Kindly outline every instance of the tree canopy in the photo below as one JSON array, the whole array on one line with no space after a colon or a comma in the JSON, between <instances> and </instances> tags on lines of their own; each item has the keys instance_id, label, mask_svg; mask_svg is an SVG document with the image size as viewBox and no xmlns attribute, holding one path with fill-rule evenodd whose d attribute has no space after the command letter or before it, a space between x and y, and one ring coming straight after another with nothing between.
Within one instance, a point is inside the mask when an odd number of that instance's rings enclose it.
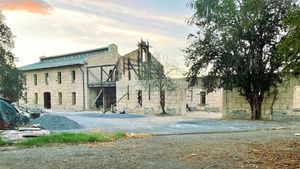
<instances>
[{"instance_id":1,"label":"tree canopy","mask_svg":"<svg viewBox=\"0 0 300 169\"><path fill-rule=\"evenodd\" d=\"M280 55L284 61L284 71L289 74L292 73L292 75L299 75L300 73L300 12L299 8L295 8L284 21L284 25L288 26L288 31L286 35L283 39L279 44L278 46L278 50Z\"/></svg>"},{"instance_id":2,"label":"tree canopy","mask_svg":"<svg viewBox=\"0 0 300 169\"><path fill-rule=\"evenodd\" d=\"M0 11L0 66L0 94L4 97L8 99L10 99L14 101L18 100L22 95L22 91L24 90L24 80L22 72L16 68L14 61L15 61L15 58L11 50L14 46L13 34L12 33L9 27L4 23L4 19L5 19L2 13Z\"/></svg>"},{"instance_id":3,"label":"tree canopy","mask_svg":"<svg viewBox=\"0 0 300 169\"><path fill-rule=\"evenodd\" d=\"M189 36L192 41L191 45L185 48L187 65L191 68L188 73L188 79L191 84L195 84L201 71L208 69L208 73L202 78L205 89L210 92L218 88L223 88L228 90L237 89L240 94L245 97L251 108L251 119L261 119L261 108L265 93L272 87L276 87L282 80L282 73L283 61L277 50L277 46L284 34L286 27L283 22L289 15L292 10L297 7L292 0L285 0L281 1L275 0L216 0L212 1L202 0L192 0L189 4L194 11L194 15L189 19L189 23L198 27L198 32Z\"/></svg>"}]
</instances>

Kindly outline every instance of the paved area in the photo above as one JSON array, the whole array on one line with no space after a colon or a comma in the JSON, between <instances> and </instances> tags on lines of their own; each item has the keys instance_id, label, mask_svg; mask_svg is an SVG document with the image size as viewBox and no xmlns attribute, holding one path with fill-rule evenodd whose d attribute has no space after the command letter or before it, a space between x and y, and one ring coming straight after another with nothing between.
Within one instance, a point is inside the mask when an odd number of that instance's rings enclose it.
<instances>
[{"instance_id":1,"label":"paved area","mask_svg":"<svg viewBox=\"0 0 300 169\"><path fill-rule=\"evenodd\" d=\"M124 131L130 133L137 133L162 134L177 134L192 133L227 132L249 131L253 130L276 129L300 129L300 122L286 122L254 121L224 120L220 119L221 115L220 113L210 113L202 112L191 114L184 116L169 116L165 117L145 115L131 114L105 114L94 112L62 112L60 113L53 113L51 114L61 115L66 117L78 123L84 127L79 130L85 130L98 129L106 131Z\"/></svg>"}]
</instances>

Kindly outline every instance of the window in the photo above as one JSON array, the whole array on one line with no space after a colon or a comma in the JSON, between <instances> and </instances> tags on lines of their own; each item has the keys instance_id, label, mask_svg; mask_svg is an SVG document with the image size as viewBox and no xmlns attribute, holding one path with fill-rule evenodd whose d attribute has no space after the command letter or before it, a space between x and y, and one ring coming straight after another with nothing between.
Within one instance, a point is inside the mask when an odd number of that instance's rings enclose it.
<instances>
[{"instance_id":1,"label":"window","mask_svg":"<svg viewBox=\"0 0 300 169\"><path fill-rule=\"evenodd\" d=\"M24 101L26 105L28 103L28 99L27 92L25 92L24 95Z\"/></svg>"},{"instance_id":2,"label":"window","mask_svg":"<svg viewBox=\"0 0 300 169\"><path fill-rule=\"evenodd\" d=\"M62 79L61 76L61 72L57 72L57 78L58 84L61 84Z\"/></svg>"},{"instance_id":3,"label":"window","mask_svg":"<svg viewBox=\"0 0 300 169\"><path fill-rule=\"evenodd\" d=\"M76 105L76 92L72 92L72 105Z\"/></svg>"},{"instance_id":4,"label":"window","mask_svg":"<svg viewBox=\"0 0 300 169\"><path fill-rule=\"evenodd\" d=\"M24 85L27 86L27 78L25 74L24 77Z\"/></svg>"},{"instance_id":5,"label":"window","mask_svg":"<svg viewBox=\"0 0 300 169\"><path fill-rule=\"evenodd\" d=\"M205 105L206 103L206 93L204 92L200 92L200 103L201 105Z\"/></svg>"},{"instance_id":6,"label":"window","mask_svg":"<svg viewBox=\"0 0 300 169\"><path fill-rule=\"evenodd\" d=\"M142 105L142 90L138 90L138 103L141 107Z\"/></svg>"},{"instance_id":7,"label":"window","mask_svg":"<svg viewBox=\"0 0 300 169\"><path fill-rule=\"evenodd\" d=\"M37 85L37 74L35 74L33 75L34 81L34 85Z\"/></svg>"},{"instance_id":8,"label":"window","mask_svg":"<svg viewBox=\"0 0 300 169\"><path fill-rule=\"evenodd\" d=\"M49 73L45 73L45 84L48 85L49 83Z\"/></svg>"},{"instance_id":9,"label":"window","mask_svg":"<svg viewBox=\"0 0 300 169\"><path fill-rule=\"evenodd\" d=\"M76 75L75 70L72 70L71 73L72 83L75 83L76 77Z\"/></svg>"},{"instance_id":10,"label":"window","mask_svg":"<svg viewBox=\"0 0 300 169\"><path fill-rule=\"evenodd\" d=\"M34 104L38 104L38 93L34 93Z\"/></svg>"},{"instance_id":11,"label":"window","mask_svg":"<svg viewBox=\"0 0 300 169\"><path fill-rule=\"evenodd\" d=\"M129 94L129 85L127 85L127 100L129 100L130 99Z\"/></svg>"},{"instance_id":12,"label":"window","mask_svg":"<svg viewBox=\"0 0 300 169\"><path fill-rule=\"evenodd\" d=\"M60 91L58 94L58 104L61 105L62 105L62 93Z\"/></svg>"},{"instance_id":13,"label":"window","mask_svg":"<svg viewBox=\"0 0 300 169\"><path fill-rule=\"evenodd\" d=\"M149 83L148 94L148 100L152 99L151 98L151 90L150 85Z\"/></svg>"}]
</instances>

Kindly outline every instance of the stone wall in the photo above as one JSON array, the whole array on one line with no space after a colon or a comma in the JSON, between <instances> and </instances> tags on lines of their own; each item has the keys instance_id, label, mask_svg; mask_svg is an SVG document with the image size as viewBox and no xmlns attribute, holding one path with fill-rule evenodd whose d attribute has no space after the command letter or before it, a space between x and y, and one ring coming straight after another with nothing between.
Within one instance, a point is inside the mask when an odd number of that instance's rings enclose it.
<instances>
[{"instance_id":1,"label":"stone wall","mask_svg":"<svg viewBox=\"0 0 300 169\"><path fill-rule=\"evenodd\" d=\"M300 108L300 79L290 79L283 84L278 87L278 93L277 98L274 103L273 110L273 115L271 115L270 110L271 104L274 97L274 93L273 89L268 93L266 95L263 103L262 110L262 119L285 120L298 120L300 115L299 106ZM225 90L224 93L224 106L223 117L227 118L246 119L250 119L251 115L251 111L250 106L244 97L240 96L237 91L229 91Z\"/></svg>"},{"instance_id":2,"label":"stone wall","mask_svg":"<svg viewBox=\"0 0 300 169\"><path fill-rule=\"evenodd\" d=\"M67 66L69 67L52 68L25 72L26 80L26 86L27 90L25 91L27 96L27 104L24 99L19 102L22 104L35 105L35 93L37 93L38 98L37 102L37 106L44 107L44 93L49 92L51 96L51 108L55 110L83 110L83 74L78 66ZM72 92L76 93L76 103L74 106L72 103ZM61 84L58 83L58 72L61 72ZM59 104L59 93L63 94L62 95L62 104ZM71 72L75 71L75 80L73 83ZM45 73L48 73L49 77L48 80L48 84L46 84ZM34 73L37 77L37 85L34 84Z\"/></svg>"},{"instance_id":3,"label":"stone wall","mask_svg":"<svg viewBox=\"0 0 300 169\"><path fill-rule=\"evenodd\" d=\"M198 110L212 112L222 112L223 102L223 98L222 93L223 95L223 90L221 89L218 90L210 93L206 93L204 89L203 90L200 86L197 86L189 88L186 93L187 98L187 102L189 106ZM203 102L203 97L201 97L202 93L205 94L205 98Z\"/></svg>"},{"instance_id":4,"label":"stone wall","mask_svg":"<svg viewBox=\"0 0 300 169\"><path fill-rule=\"evenodd\" d=\"M149 88L144 85L142 81L134 80L122 80L117 82L117 87L116 85L117 93L117 101L119 101L117 104L117 110L122 111L124 110L128 112L138 113L153 114L157 114L161 112L159 90L151 85L149 92ZM186 95L185 95L187 87L186 83L177 82L178 87L173 91L166 91L165 98L165 109L168 113L176 115L181 115L185 113ZM138 100L138 96L139 90L141 91L142 105L139 104ZM149 96L150 93L150 98Z\"/></svg>"}]
</instances>

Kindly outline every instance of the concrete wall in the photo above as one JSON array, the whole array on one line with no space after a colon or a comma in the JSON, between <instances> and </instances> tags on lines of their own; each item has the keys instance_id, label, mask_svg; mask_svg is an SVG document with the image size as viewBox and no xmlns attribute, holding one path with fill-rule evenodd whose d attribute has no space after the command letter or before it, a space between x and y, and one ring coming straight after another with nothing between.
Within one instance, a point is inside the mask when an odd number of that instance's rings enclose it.
<instances>
[{"instance_id":1,"label":"concrete wall","mask_svg":"<svg viewBox=\"0 0 300 169\"><path fill-rule=\"evenodd\" d=\"M135 113L156 114L161 113L159 90L151 85L150 90L150 100L149 97L149 88L142 81L134 80L129 81L125 80L117 81L117 101L120 100L117 104L117 110L120 111L126 110L126 111ZM166 91L165 98L165 109L168 113L176 115L183 115L186 111L186 97L187 83L175 82L177 86L175 91ZM142 106L138 102L138 93L140 89L142 92ZM129 92L129 95L126 93Z\"/></svg>"},{"instance_id":2,"label":"concrete wall","mask_svg":"<svg viewBox=\"0 0 300 169\"><path fill-rule=\"evenodd\" d=\"M262 109L262 118L264 119L285 120L295 120L299 119L300 113L299 109L300 107L300 100L299 102L300 94L300 79L292 79L287 81L278 87L278 95L273 107L273 115L271 118L270 112L270 108L274 95L272 91L266 94L263 104ZM246 119L250 119L251 115L251 111L250 106L244 97L240 96L236 91L224 91L224 106L223 117L227 118Z\"/></svg>"}]
</instances>

